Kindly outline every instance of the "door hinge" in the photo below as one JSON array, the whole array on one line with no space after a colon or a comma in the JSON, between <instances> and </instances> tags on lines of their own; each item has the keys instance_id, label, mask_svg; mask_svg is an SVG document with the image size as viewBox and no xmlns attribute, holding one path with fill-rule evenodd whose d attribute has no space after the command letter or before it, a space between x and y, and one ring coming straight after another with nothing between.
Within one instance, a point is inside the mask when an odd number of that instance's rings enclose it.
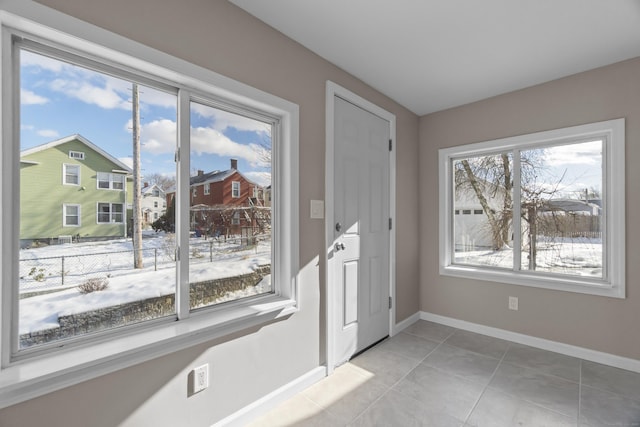
<instances>
[{"instance_id":1,"label":"door hinge","mask_svg":"<svg viewBox=\"0 0 640 427\"><path fill-rule=\"evenodd\" d=\"M392 139L389 139L389 151L392 151L393 145Z\"/></svg>"},{"instance_id":2,"label":"door hinge","mask_svg":"<svg viewBox=\"0 0 640 427\"><path fill-rule=\"evenodd\" d=\"M389 218L389 230L392 230L392 218Z\"/></svg>"},{"instance_id":3,"label":"door hinge","mask_svg":"<svg viewBox=\"0 0 640 427\"><path fill-rule=\"evenodd\" d=\"M389 309L393 308L392 307L392 298L390 295L389 300Z\"/></svg>"}]
</instances>

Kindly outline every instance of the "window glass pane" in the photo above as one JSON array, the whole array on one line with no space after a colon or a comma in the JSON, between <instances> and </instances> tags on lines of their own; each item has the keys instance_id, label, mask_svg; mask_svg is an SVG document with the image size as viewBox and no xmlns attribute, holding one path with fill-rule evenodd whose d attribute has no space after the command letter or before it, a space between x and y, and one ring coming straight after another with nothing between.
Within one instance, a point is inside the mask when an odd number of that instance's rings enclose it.
<instances>
[{"instance_id":1,"label":"window glass pane","mask_svg":"<svg viewBox=\"0 0 640 427\"><path fill-rule=\"evenodd\" d=\"M513 178L512 173L513 165L511 153L453 160L454 182L454 234L454 263L481 266L512 268L513 259L512 244L512 196Z\"/></svg>"},{"instance_id":2,"label":"window glass pane","mask_svg":"<svg viewBox=\"0 0 640 427\"><path fill-rule=\"evenodd\" d=\"M192 298L190 302L192 309L209 306L254 295L272 292L271 271L272 247L271 224L271 203L263 198L250 198L249 187L253 185L263 188L271 188L271 125L266 123L198 103L191 102L191 145L190 162L193 172L191 177L189 274ZM209 185L209 194L205 196L204 191L195 192L195 187ZM240 193L241 186L247 188L246 192Z\"/></svg>"},{"instance_id":3,"label":"window glass pane","mask_svg":"<svg viewBox=\"0 0 640 427\"><path fill-rule=\"evenodd\" d=\"M525 150L521 151L522 176L521 189L522 245L521 268L524 270L603 278L602 220L604 213L602 199L603 178L602 161L603 142L598 140L565 145L554 146L542 149Z\"/></svg>"},{"instance_id":4,"label":"window glass pane","mask_svg":"<svg viewBox=\"0 0 640 427\"><path fill-rule=\"evenodd\" d=\"M153 231L153 215L134 224L134 201L141 202L140 217L148 203L166 202L165 195L150 197L134 194L134 178L156 185L163 192L173 187L175 182L176 116L176 96L150 87L139 86L139 103L133 103L133 82L26 50L20 49L20 230L19 279L18 340L20 349L32 347L167 316L175 316L175 246L172 227L173 207L157 209L159 223L172 225ZM133 110L140 111L140 163L134 168ZM132 235L139 228L144 237L140 246L134 247ZM63 221L55 214L65 205ZM77 186L61 185L60 172L66 182ZM69 156L70 152L84 153L84 156Z\"/></svg>"},{"instance_id":5,"label":"window glass pane","mask_svg":"<svg viewBox=\"0 0 640 427\"><path fill-rule=\"evenodd\" d=\"M124 185L125 177L124 175L117 174L113 174L115 175L112 175L113 183L113 189L117 189L120 190L124 189Z\"/></svg>"},{"instance_id":6,"label":"window glass pane","mask_svg":"<svg viewBox=\"0 0 640 427\"><path fill-rule=\"evenodd\" d=\"M78 206L72 205L66 205L65 208L65 225L70 226L75 226L79 225L79 210Z\"/></svg>"},{"instance_id":7,"label":"window glass pane","mask_svg":"<svg viewBox=\"0 0 640 427\"><path fill-rule=\"evenodd\" d=\"M64 165L65 171L65 183L68 184L78 185L79 183L79 168L78 166L70 165Z\"/></svg>"}]
</instances>

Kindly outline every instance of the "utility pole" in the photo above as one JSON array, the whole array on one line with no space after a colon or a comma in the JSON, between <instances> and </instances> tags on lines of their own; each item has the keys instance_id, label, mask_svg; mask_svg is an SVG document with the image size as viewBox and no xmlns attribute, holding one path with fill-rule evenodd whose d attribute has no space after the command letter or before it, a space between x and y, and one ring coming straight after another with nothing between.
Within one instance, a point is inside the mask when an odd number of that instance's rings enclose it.
<instances>
[{"instance_id":1,"label":"utility pole","mask_svg":"<svg viewBox=\"0 0 640 427\"><path fill-rule=\"evenodd\" d=\"M139 105L139 90L137 82L132 84L133 122L133 210L132 214L133 224L133 234L132 232L134 255L134 268L139 269L143 268L142 239L141 197L141 190L140 185L141 181L140 142L140 128Z\"/></svg>"}]
</instances>

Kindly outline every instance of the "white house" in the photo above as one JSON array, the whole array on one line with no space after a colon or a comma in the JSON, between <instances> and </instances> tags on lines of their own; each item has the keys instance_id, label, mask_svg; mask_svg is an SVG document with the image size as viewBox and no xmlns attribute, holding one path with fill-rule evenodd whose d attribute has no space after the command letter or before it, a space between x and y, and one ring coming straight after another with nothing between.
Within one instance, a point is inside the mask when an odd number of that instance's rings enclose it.
<instances>
[{"instance_id":1,"label":"white house","mask_svg":"<svg viewBox=\"0 0 640 427\"><path fill-rule=\"evenodd\" d=\"M145 182L141 190L142 198L141 204L143 225L146 229L147 228L162 215L163 215L167 208L165 191L160 188L157 184L150 184Z\"/></svg>"}]
</instances>

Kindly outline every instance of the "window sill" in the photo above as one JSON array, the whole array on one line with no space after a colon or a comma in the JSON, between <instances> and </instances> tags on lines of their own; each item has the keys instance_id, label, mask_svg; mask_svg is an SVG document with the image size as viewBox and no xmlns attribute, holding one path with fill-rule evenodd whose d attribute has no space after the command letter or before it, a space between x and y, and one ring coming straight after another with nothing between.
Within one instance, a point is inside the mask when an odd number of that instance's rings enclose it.
<instances>
[{"instance_id":1,"label":"window sill","mask_svg":"<svg viewBox=\"0 0 640 427\"><path fill-rule=\"evenodd\" d=\"M60 351L56 353L15 362L0 371L0 409L42 395L182 349L221 337L295 313L297 309L295 300L274 296L257 298L253 303L194 314L189 319L152 326L142 331L135 327L130 334L121 335L105 341Z\"/></svg>"},{"instance_id":2,"label":"window sill","mask_svg":"<svg viewBox=\"0 0 640 427\"><path fill-rule=\"evenodd\" d=\"M440 266L440 275L510 284L562 291L625 299L625 289L621 287L604 281L586 280L578 276L570 278L547 275L529 274L525 272L521 272L515 273L509 270L490 270L484 268L460 265Z\"/></svg>"}]
</instances>

